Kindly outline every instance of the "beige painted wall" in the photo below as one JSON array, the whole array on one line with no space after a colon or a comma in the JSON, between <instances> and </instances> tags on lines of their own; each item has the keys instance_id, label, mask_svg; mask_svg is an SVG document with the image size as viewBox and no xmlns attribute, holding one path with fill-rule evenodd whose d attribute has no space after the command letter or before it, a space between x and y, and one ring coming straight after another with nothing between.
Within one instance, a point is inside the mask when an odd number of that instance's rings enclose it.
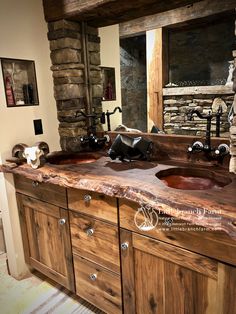
<instances>
[{"instance_id":1,"label":"beige painted wall","mask_svg":"<svg viewBox=\"0 0 236 314\"><path fill-rule=\"evenodd\" d=\"M119 24L110 26L107 27L99 28L99 35L101 39L101 66L111 67L115 67L116 83L116 101L103 101L102 103L103 107L103 111L108 111L106 110L112 111L117 106L121 106L121 95L120 72L120 56L119 35ZM122 114L117 111L114 115L110 116L111 126L112 131L113 129L122 123ZM104 130L107 130L107 126L104 126Z\"/></svg>"},{"instance_id":2,"label":"beige painted wall","mask_svg":"<svg viewBox=\"0 0 236 314\"><path fill-rule=\"evenodd\" d=\"M53 95L53 86L52 75L50 71L50 59L49 44L47 38L47 26L44 18L42 4L41 0L10 0L6 1L1 1L0 10L0 57L4 57L33 60L35 61L39 100L40 105L36 106L16 108L6 108L6 102L2 74L0 74L0 162L11 156L11 150L14 144L21 142L31 145L38 141L46 141L49 145L51 151L59 149L59 142L58 127L55 101ZM24 274L26 270L24 262L20 232L16 202L14 189L11 175L6 175L4 181L4 176L0 173L0 205L3 212L2 214L9 264L12 275L16 277L20 277ZM44 135L34 136L33 119L42 119Z\"/></svg>"}]
</instances>

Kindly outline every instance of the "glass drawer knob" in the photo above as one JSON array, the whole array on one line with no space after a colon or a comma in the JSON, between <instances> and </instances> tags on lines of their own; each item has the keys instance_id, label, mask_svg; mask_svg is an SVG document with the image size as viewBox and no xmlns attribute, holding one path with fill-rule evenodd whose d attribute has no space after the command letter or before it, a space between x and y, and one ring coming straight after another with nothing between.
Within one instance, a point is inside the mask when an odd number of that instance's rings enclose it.
<instances>
[{"instance_id":1,"label":"glass drawer knob","mask_svg":"<svg viewBox=\"0 0 236 314\"><path fill-rule=\"evenodd\" d=\"M90 278L92 281L96 281L97 277L97 274L90 274Z\"/></svg>"},{"instance_id":2,"label":"glass drawer knob","mask_svg":"<svg viewBox=\"0 0 236 314\"><path fill-rule=\"evenodd\" d=\"M39 182L37 181L33 181L32 184L33 187L35 187L39 186Z\"/></svg>"},{"instance_id":3,"label":"glass drawer knob","mask_svg":"<svg viewBox=\"0 0 236 314\"><path fill-rule=\"evenodd\" d=\"M123 250L127 250L129 246L128 242L125 242L121 244L121 249Z\"/></svg>"},{"instance_id":4,"label":"glass drawer knob","mask_svg":"<svg viewBox=\"0 0 236 314\"><path fill-rule=\"evenodd\" d=\"M86 230L86 233L88 236L92 236L94 234L94 230L91 228L90 228Z\"/></svg>"},{"instance_id":5,"label":"glass drawer knob","mask_svg":"<svg viewBox=\"0 0 236 314\"><path fill-rule=\"evenodd\" d=\"M59 225L64 225L66 222L67 221L63 218L61 219L59 219Z\"/></svg>"},{"instance_id":6,"label":"glass drawer knob","mask_svg":"<svg viewBox=\"0 0 236 314\"><path fill-rule=\"evenodd\" d=\"M92 198L91 195L86 194L85 196L84 194L84 201L86 202L90 202Z\"/></svg>"}]
</instances>

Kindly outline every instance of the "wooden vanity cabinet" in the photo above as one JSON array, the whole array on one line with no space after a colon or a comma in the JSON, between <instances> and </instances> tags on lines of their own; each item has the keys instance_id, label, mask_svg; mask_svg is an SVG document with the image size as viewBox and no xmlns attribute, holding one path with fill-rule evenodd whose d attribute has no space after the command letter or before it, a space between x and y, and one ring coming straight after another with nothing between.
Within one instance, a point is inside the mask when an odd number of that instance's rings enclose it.
<instances>
[{"instance_id":1,"label":"wooden vanity cabinet","mask_svg":"<svg viewBox=\"0 0 236 314\"><path fill-rule=\"evenodd\" d=\"M119 235L117 201L116 198L107 196L103 194L84 190L68 189L68 205L70 213L70 225L73 257L75 274L76 294L80 296L104 311L109 314L118 314L122 313L122 297L121 288L120 265Z\"/></svg>"},{"instance_id":2,"label":"wooden vanity cabinet","mask_svg":"<svg viewBox=\"0 0 236 314\"><path fill-rule=\"evenodd\" d=\"M62 205L64 205L63 193L59 198L54 198L53 189L57 194L56 190L57 186L53 186L46 184L40 184L22 177L17 177L15 184L16 190L44 199L49 200L51 195L52 202L57 203L58 205L52 204L24 194L17 192L17 199L25 257L26 263L68 289L75 292L74 283L74 273L73 268L71 246L68 210L58 206L62 199ZM59 189L60 192L64 190Z\"/></svg>"},{"instance_id":3,"label":"wooden vanity cabinet","mask_svg":"<svg viewBox=\"0 0 236 314\"><path fill-rule=\"evenodd\" d=\"M121 232L121 241L123 249L121 253L123 286L124 314L134 313L141 314L145 313L172 314L201 314L217 314L236 313L236 305L235 301L236 291L236 268L232 266L221 263L215 260L169 244L122 229Z\"/></svg>"}]
</instances>

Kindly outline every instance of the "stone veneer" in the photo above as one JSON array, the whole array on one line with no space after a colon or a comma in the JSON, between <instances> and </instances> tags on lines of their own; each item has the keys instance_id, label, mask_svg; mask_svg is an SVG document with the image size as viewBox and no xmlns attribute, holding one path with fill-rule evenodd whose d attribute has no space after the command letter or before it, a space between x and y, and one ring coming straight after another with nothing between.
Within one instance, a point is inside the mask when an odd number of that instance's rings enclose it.
<instances>
[{"instance_id":1,"label":"stone veneer","mask_svg":"<svg viewBox=\"0 0 236 314\"><path fill-rule=\"evenodd\" d=\"M101 101L102 93L102 82L100 64L100 39L98 36L98 29L86 26L86 35L88 39L88 64L89 78L87 83L85 80L85 66L83 58L84 53L83 49L82 38L81 23L64 20L48 23L48 38L50 42L51 58L52 64L51 69L53 73L54 87L54 96L56 100L59 124L59 131L61 148L66 151L80 151L80 144L79 137L83 135L87 134L88 121L83 117L76 117L76 111L81 110L86 111L87 106L85 97L88 86L91 86L92 94L92 109L94 113L102 113L102 107ZM102 128L98 123L98 130Z\"/></svg>"},{"instance_id":2,"label":"stone veneer","mask_svg":"<svg viewBox=\"0 0 236 314\"><path fill-rule=\"evenodd\" d=\"M233 106L234 113L233 122L231 127L230 128L230 139L231 143L230 148L231 157L229 171L235 173L236 175L236 95L235 93ZM234 81L233 88L234 92L236 92L236 70L234 70ZM236 66L236 50L234 50L233 53L235 68ZM235 29L235 36L236 34L236 28ZM236 26L236 22L235 25Z\"/></svg>"},{"instance_id":3,"label":"stone veneer","mask_svg":"<svg viewBox=\"0 0 236 314\"><path fill-rule=\"evenodd\" d=\"M197 95L184 95L168 96L164 96L164 131L168 134L190 135L205 136L206 130L206 123L207 123L205 119L201 119L194 114L192 122L189 120L187 114L191 109L198 109L201 113L206 114L211 111L214 106L215 102L220 102L225 112L223 114L221 118L221 128L220 126L221 137L229 137L229 132L228 113L232 105L234 99L234 95L204 95L201 94ZM216 119L213 119L211 128L212 136L215 136L216 124Z\"/></svg>"}]
</instances>

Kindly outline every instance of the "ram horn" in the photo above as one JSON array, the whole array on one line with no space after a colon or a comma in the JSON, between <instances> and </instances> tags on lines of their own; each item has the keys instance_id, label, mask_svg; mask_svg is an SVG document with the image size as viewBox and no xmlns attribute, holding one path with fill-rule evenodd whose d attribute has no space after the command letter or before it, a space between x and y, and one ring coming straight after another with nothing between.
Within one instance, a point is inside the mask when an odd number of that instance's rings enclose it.
<instances>
[{"instance_id":1,"label":"ram horn","mask_svg":"<svg viewBox=\"0 0 236 314\"><path fill-rule=\"evenodd\" d=\"M20 144L16 144L12 149L12 157L15 157L21 159L26 159L23 157L24 149L29 146L23 143L18 143Z\"/></svg>"},{"instance_id":2,"label":"ram horn","mask_svg":"<svg viewBox=\"0 0 236 314\"><path fill-rule=\"evenodd\" d=\"M41 150L43 151L45 157L49 152L49 147L47 143L42 141L40 142L35 143L34 147L35 146L36 146Z\"/></svg>"}]
</instances>

